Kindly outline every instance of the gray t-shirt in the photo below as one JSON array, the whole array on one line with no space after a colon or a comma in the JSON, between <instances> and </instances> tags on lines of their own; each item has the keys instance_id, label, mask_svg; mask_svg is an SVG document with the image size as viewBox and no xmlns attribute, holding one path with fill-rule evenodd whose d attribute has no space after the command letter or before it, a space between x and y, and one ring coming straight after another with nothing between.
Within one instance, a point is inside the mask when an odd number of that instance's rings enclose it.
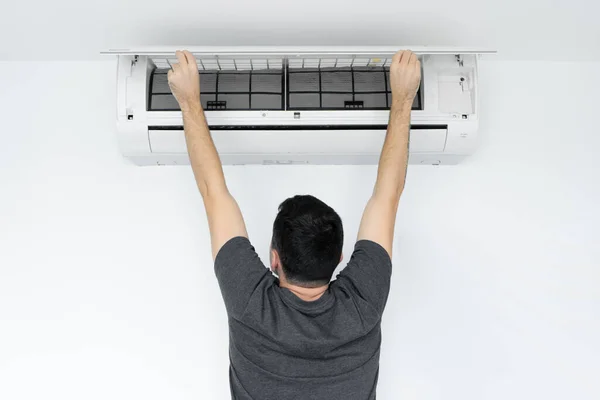
<instances>
[{"instance_id":1,"label":"gray t-shirt","mask_svg":"<svg viewBox=\"0 0 600 400\"><path fill-rule=\"evenodd\" d=\"M237 237L228 241L219 252L215 261L215 270L229 318L230 385L232 400L370 400L375 398L378 375L381 338L381 316L388 297L392 265L389 255L379 244L364 240L358 242L348 264L319 299L311 302L303 301L287 289L279 287L278 281L261 261L247 238Z\"/></svg>"}]
</instances>

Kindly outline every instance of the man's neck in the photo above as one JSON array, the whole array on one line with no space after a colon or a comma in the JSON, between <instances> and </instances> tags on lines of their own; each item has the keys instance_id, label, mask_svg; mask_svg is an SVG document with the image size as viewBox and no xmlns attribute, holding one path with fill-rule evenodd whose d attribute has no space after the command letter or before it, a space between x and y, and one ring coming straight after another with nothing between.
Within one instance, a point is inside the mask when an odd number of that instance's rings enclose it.
<instances>
[{"instance_id":1,"label":"man's neck","mask_svg":"<svg viewBox=\"0 0 600 400\"><path fill-rule=\"evenodd\" d=\"M326 285L313 288L308 288L296 285L290 283L280 279L279 286L283 288L287 288L289 290L302 300L305 301L314 301L320 298L325 292L328 289L329 285Z\"/></svg>"}]
</instances>

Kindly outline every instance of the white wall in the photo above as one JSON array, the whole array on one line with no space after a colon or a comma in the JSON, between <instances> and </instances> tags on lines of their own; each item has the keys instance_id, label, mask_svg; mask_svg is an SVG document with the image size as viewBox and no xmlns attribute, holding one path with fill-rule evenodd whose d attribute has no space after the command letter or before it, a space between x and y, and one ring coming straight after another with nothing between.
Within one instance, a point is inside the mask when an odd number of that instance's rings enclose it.
<instances>
[{"instance_id":1,"label":"white wall","mask_svg":"<svg viewBox=\"0 0 600 400\"><path fill-rule=\"evenodd\" d=\"M207 226L201 201L188 167L131 167L117 151L114 125L114 63L0 63L0 108L2 115L0 155L0 399L228 399L227 322L211 263ZM600 233L600 169L596 158L600 148L600 130L597 124L600 64L486 62L482 66L482 142L480 150L464 164L451 167L411 167L398 218L392 291L386 312L378 399L596 399L600 397ZM347 234L345 254L348 259L360 216L375 177L374 167L252 167L226 167L227 180L245 215L252 241L266 260L272 220L280 200L297 193L312 193L331 204L343 217Z\"/></svg>"}]
</instances>

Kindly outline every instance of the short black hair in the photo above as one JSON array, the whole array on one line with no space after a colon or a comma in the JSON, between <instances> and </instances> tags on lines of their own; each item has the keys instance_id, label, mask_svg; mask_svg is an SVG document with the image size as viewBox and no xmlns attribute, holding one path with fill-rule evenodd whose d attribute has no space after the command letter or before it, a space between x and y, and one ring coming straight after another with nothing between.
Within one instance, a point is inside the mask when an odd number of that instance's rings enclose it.
<instances>
[{"instance_id":1,"label":"short black hair","mask_svg":"<svg viewBox=\"0 0 600 400\"><path fill-rule=\"evenodd\" d=\"M325 285L329 283L335 269L340 261L343 245L343 228L341 218L333 209L319 199L309 195L299 195L286 199L280 206L273 227L272 248L277 251L287 280L300 286L313 287Z\"/></svg>"}]
</instances>

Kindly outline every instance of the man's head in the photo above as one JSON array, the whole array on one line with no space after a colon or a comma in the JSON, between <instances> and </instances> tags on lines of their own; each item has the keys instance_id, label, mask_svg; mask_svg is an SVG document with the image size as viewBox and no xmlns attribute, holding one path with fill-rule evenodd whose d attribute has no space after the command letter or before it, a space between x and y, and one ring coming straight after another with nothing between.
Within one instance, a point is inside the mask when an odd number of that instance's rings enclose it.
<instances>
[{"instance_id":1,"label":"man's head","mask_svg":"<svg viewBox=\"0 0 600 400\"><path fill-rule=\"evenodd\" d=\"M280 206L273 228L271 263L272 270L281 275L282 270L286 280L295 285L306 287L316 287L328 284L335 269L341 260L343 243L343 231L342 222L338 214L330 207L313 196L307 195L298 195L284 201Z\"/></svg>"}]
</instances>

